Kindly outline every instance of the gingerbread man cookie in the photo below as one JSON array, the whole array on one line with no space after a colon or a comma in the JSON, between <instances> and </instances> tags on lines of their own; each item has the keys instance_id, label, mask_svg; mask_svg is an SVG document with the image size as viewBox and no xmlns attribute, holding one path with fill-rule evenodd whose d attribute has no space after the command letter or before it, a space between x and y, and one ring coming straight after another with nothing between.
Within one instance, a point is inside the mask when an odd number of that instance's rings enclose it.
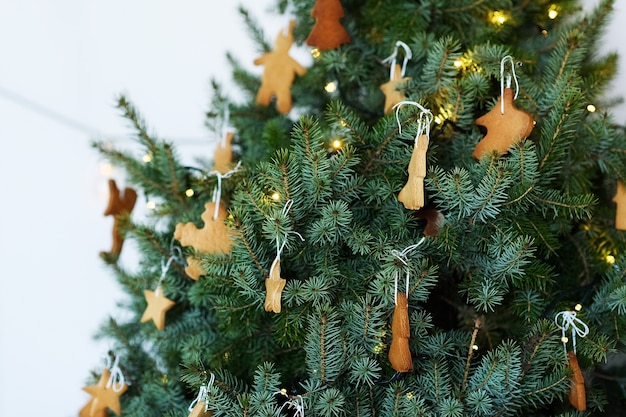
<instances>
[{"instance_id":1,"label":"gingerbread man cookie","mask_svg":"<svg viewBox=\"0 0 626 417\"><path fill-rule=\"evenodd\" d=\"M306 41L307 45L313 46L321 50L327 50L334 49L345 43L349 43L351 40L350 36L340 22L340 20L344 15L344 10L339 0L317 0L311 12L311 17L316 19L315 24Z\"/></svg>"}]
</instances>

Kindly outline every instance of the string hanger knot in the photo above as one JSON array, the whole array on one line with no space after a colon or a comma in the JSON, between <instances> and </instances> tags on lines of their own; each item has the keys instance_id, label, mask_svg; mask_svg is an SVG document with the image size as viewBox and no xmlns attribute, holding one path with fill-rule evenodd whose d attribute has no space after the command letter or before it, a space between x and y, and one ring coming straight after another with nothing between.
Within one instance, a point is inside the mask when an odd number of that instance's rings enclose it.
<instances>
[{"instance_id":1,"label":"string hanger knot","mask_svg":"<svg viewBox=\"0 0 626 417\"><path fill-rule=\"evenodd\" d=\"M394 47L393 53L382 61L384 63L390 63L390 72L389 79L392 80L394 79L394 72L397 61L398 50L401 46L404 50L404 58L403 63L401 69L401 77L404 77L406 71L406 67L408 62L412 57L412 52L409 46L405 42L398 40Z\"/></svg>"},{"instance_id":2,"label":"string hanger knot","mask_svg":"<svg viewBox=\"0 0 626 417\"><path fill-rule=\"evenodd\" d=\"M424 241L426 237L423 237L416 243L408 246L401 251L395 250L395 249L391 251L392 256L396 257L406 268L408 265L408 260L407 256L409 252L421 245ZM399 273L396 269L394 277L394 304L397 305L398 281L399 277ZM407 267L406 273L405 286L406 284L405 293L408 299L409 291L410 273Z\"/></svg>"},{"instance_id":3,"label":"string hanger knot","mask_svg":"<svg viewBox=\"0 0 626 417\"><path fill-rule=\"evenodd\" d=\"M418 128L415 137L415 144L417 144L419 137L424 135L428 138L430 134L430 126L433 120L433 115L431 111L420 104L414 101L401 101L392 107L396 110L395 115L398 127L399 133L400 135L402 132L402 125L399 118L399 114L400 108L404 105L411 105L416 107L419 109Z\"/></svg>"},{"instance_id":4,"label":"string hanger knot","mask_svg":"<svg viewBox=\"0 0 626 417\"><path fill-rule=\"evenodd\" d=\"M213 192L213 200L215 203L215 207L214 211L213 220L217 220L219 211L221 197L222 185L222 180L231 177L234 173L238 172L241 166L241 161L239 161L235 167L231 170L223 174L218 171L212 171L208 172L208 176L216 176L217 180L217 185Z\"/></svg>"},{"instance_id":5,"label":"string hanger knot","mask_svg":"<svg viewBox=\"0 0 626 417\"><path fill-rule=\"evenodd\" d=\"M512 79L515 83L515 90L514 99L516 99L518 95L519 91L519 85L517 76L515 70L516 63L511 55L507 55L502 58L500 65L500 82L501 92L500 96L503 97L504 96L505 82L506 77L506 88L511 88ZM510 61L510 72L505 74L505 64ZM504 101L501 97L501 114L504 114Z\"/></svg>"},{"instance_id":6,"label":"string hanger knot","mask_svg":"<svg viewBox=\"0 0 626 417\"><path fill-rule=\"evenodd\" d=\"M200 386L197 397L193 400L188 409L191 412L199 402L203 402L206 404L204 405L205 409L204 412L206 413L208 410L208 399L209 389L213 384L215 379L215 375L211 372L209 381L207 383Z\"/></svg>"},{"instance_id":7,"label":"string hanger knot","mask_svg":"<svg viewBox=\"0 0 626 417\"><path fill-rule=\"evenodd\" d=\"M576 353L576 336L583 337L588 336L589 328L583 321L576 317L576 312L574 311L565 310L556 314L555 319L555 323L561 330L562 335L561 340L563 344L565 353L567 354L567 343L569 340L565 333L571 329L572 343L574 353Z\"/></svg>"},{"instance_id":8,"label":"string hanger knot","mask_svg":"<svg viewBox=\"0 0 626 417\"><path fill-rule=\"evenodd\" d=\"M111 389L115 392L121 392L124 388L126 384L124 375L119 365L119 356L115 356L115 358L112 364L110 359L111 358L107 357L107 363L106 367L110 370L110 376L107 382L106 387L107 389Z\"/></svg>"}]
</instances>

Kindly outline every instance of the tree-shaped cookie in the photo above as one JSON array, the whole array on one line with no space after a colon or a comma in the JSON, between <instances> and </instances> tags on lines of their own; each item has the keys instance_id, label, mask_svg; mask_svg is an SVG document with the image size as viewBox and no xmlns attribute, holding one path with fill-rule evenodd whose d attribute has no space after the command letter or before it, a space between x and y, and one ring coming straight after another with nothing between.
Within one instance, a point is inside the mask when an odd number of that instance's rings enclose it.
<instances>
[{"instance_id":1,"label":"tree-shaped cookie","mask_svg":"<svg viewBox=\"0 0 626 417\"><path fill-rule=\"evenodd\" d=\"M394 370L402 373L411 371L413 367L411 353L409 347L408 341L410 337L410 330L408 310L408 301L405 293L397 293L396 305L394 310L392 322L392 340L388 355L389 360Z\"/></svg>"},{"instance_id":2,"label":"tree-shaped cookie","mask_svg":"<svg viewBox=\"0 0 626 417\"><path fill-rule=\"evenodd\" d=\"M616 193L612 201L616 203L617 207L616 212L615 224L615 228L619 230L626 230L626 188L621 181L618 181Z\"/></svg>"},{"instance_id":3,"label":"tree-shaped cookie","mask_svg":"<svg viewBox=\"0 0 626 417\"><path fill-rule=\"evenodd\" d=\"M135 191L131 188L125 188L123 195L120 191L116 184L115 180L111 179L108 181L109 189L109 201L106 209L104 213L105 216L113 216L114 220L112 232L112 247L110 252L102 252L101 255L110 257L113 259L117 259L121 252L124 240L124 236L121 232L120 221L120 216L124 214L130 214L135 206L137 195Z\"/></svg>"},{"instance_id":4,"label":"tree-shaped cookie","mask_svg":"<svg viewBox=\"0 0 626 417\"><path fill-rule=\"evenodd\" d=\"M405 95L402 89L403 84L412 79L411 78L402 76L402 70L400 64L395 64L393 67L393 75L391 76L389 81L381 85L380 88L385 96L384 113L387 114L391 113L395 105L405 100Z\"/></svg>"},{"instance_id":5,"label":"tree-shaped cookie","mask_svg":"<svg viewBox=\"0 0 626 417\"><path fill-rule=\"evenodd\" d=\"M228 214L226 210L220 205L216 211L216 202L210 202L205 204L205 210L201 216L204 223L203 228L197 228L195 224L190 222L185 224L180 223L175 227L174 238L180 242L183 246L192 246L197 253L229 253L231 249L231 241L228 228L224 222ZM193 279L197 280L203 272L201 261L196 257L190 255L187 259L188 265L185 269L186 274Z\"/></svg>"},{"instance_id":6,"label":"tree-shaped cookie","mask_svg":"<svg viewBox=\"0 0 626 417\"><path fill-rule=\"evenodd\" d=\"M513 144L528 137L533 129L533 119L531 115L517 108L514 102L514 91L510 88L504 88L503 93L499 98L497 104L486 114L476 120L476 125L487 127L487 134L476 146L472 154L474 158L479 159L484 155L495 151L500 155L506 153Z\"/></svg>"},{"instance_id":7,"label":"tree-shaped cookie","mask_svg":"<svg viewBox=\"0 0 626 417\"><path fill-rule=\"evenodd\" d=\"M285 114L291 110L292 104L292 98L290 89L296 74L302 76L308 71L288 54L293 42L292 32L295 22L291 20L287 34L279 33L275 42L275 49L271 52L266 53L254 60L254 65L264 65L264 69L261 81L261 85L257 94L256 103L260 105L269 106L272 96L275 96L277 109L280 113Z\"/></svg>"},{"instance_id":8,"label":"tree-shaped cookie","mask_svg":"<svg viewBox=\"0 0 626 417\"><path fill-rule=\"evenodd\" d=\"M405 208L412 210L417 210L423 207L425 203L424 190L424 179L426 175L426 154L429 143L429 137L426 135L420 135L415 143L408 169L408 179L406 184L400 192L397 199L404 204Z\"/></svg>"},{"instance_id":9,"label":"tree-shaped cookie","mask_svg":"<svg viewBox=\"0 0 626 417\"><path fill-rule=\"evenodd\" d=\"M351 40L350 36L342 25L340 19L344 17L344 10L339 0L317 0L312 10L311 15L316 20L315 24L306 41L307 45L313 46L320 50L325 50L334 49L345 43L349 43Z\"/></svg>"}]
</instances>

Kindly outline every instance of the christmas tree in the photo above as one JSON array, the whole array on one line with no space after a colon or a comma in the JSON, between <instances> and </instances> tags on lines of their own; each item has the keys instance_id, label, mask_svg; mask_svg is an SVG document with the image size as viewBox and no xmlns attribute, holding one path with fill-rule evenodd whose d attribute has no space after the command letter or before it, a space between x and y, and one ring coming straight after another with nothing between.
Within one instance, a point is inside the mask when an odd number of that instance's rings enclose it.
<instances>
[{"instance_id":1,"label":"christmas tree","mask_svg":"<svg viewBox=\"0 0 626 417\"><path fill-rule=\"evenodd\" d=\"M155 203L150 218L139 221L128 211L116 214L117 231L137 244L141 261L133 272L121 267L116 253L102 256L129 295L126 321L108 320L99 335L113 341L112 361L105 370L95 370L85 389L92 396L80 416L120 414L124 416L462 416L619 415L625 402L626 295L623 182L626 178L626 134L612 121L606 89L616 69L616 55L596 52L614 2L604 0L586 16L576 1L445 0L433 1L341 1L341 24L347 33L329 50L312 49L313 64L304 70L289 54L289 42L303 46L315 24L312 0L280 0L276 9L294 19L289 28L276 28L276 45L243 8L241 13L264 56L282 56L281 76L271 72L266 58L263 79L245 69L255 58L229 57L245 101L233 102L215 81L206 123L225 138L217 147L213 165L186 166L180 162L174 145L154 137L127 97L119 98L119 109L131 123L148 159L97 143L96 148L124 170L132 187ZM271 81L280 85L264 86L264 101L255 100L262 84ZM392 98L391 112L383 111Z\"/></svg>"}]
</instances>

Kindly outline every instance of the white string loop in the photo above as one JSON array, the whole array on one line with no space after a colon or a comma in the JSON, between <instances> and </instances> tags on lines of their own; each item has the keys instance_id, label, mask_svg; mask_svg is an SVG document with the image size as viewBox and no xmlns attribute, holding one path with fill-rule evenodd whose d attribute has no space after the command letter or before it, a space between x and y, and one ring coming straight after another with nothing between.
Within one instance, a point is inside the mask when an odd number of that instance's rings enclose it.
<instances>
[{"instance_id":1,"label":"white string loop","mask_svg":"<svg viewBox=\"0 0 626 417\"><path fill-rule=\"evenodd\" d=\"M430 110L427 109L418 103L414 101L401 101L392 107L396 110L395 114L398 127L400 135L402 132L402 125L399 118L399 112L400 108L404 105L412 105L417 107L420 111L418 122L418 128L415 137L415 144L416 146L420 136L424 135L429 137L430 131L430 126L433 120L433 115Z\"/></svg>"},{"instance_id":2,"label":"white string loop","mask_svg":"<svg viewBox=\"0 0 626 417\"><path fill-rule=\"evenodd\" d=\"M197 396L192 402L188 408L189 411L191 412L200 401L203 401L205 404L205 414L208 410L208 397L209 389L212 385L215 379L214 373L211 373L210 379L206 385L201 385Z\"/></svg>"},{"instance_id":3,"label":"white string loop","mask_svg":"<svg viewBox=\"0 0 626 417\"><path fill-rule=\"evenodd\" d=\"M390 74L389 79L392 80L394 79L394 74L395 68L397 61L396 61L398 53L398 47L402 47L405 51L403 63L401 69L401 77L404 77L406 71L406 67L408 62L412 57L412 52L408 45L402 41L398 40L394 47L393 53L382 61L384 63L390 63Z\"/></svg>"},{"instance_id":4,"label":"white string loop","mask_svg":"<svg viewBox=\"0 0 626 417\"><path fill-rule=\"evenodd\" d=\"M563 343L565 353L567 354L567 343L568 339L566 336L566 332L571 328L573 350L576 354L576 336L585 337L589 332L589 328L583 321L576 317L576 312L574 311L565 310L556 314L555 319L555 324L561 329L562 335L561 339Z\"/></svg>"},{"instance_id":5,"label":"white string loop","mask_svg":"<svg viewBox=\"0 0 626 417\"><path fill-rule=\"evenodd\" d=\"M210 171L208 174L209 176L214 175L217 179L217 186L213 192L213 202L215 202L215 207L214 211L213 220L217 220L220 205L222 186L222 180L228 178L238 171L239 171L241 164L240 160L235 167L231 170L224 174L223 174L218 171Z\"/></svg>"},{"instance_id":6,"label":"white string loop","mask_svg":"<svg viewBox=\"0 0 626 417\"><path fill-rule=\"evenodd\" d=\"M182 249L174 244L174 237L170 244L170 253L171 255L167 261L165 262L163 258L161 260L161 274L154 294L158 296L161 290L161 285L165 278L166 274L170 267L173 262L184 264L184 257L182 251Z\"/></svg>"},{"instance_id":7,"label":"white string loop","mask_svg":"<svg viewBox=\"0 0 626 417\"><path fill-rule=\"evenodd\" d=\"M426 237L422 237L418 242L407 247L401 251L393 250L390 253L403 263L405 267L408 266L408 261L407 256L409 252L421 245L424 241ZM396 270L394 277L394 305L397 305L398 281L399 277L399 272ZM408 269L406 271L406 284L405 293L408 300L409 290L410 273Z\"/></svg>"},{"instance_id":8,"label":"white string loop","mask_svg":"<svg viewBox=\"0 0 626 417\"><path fill-rule=\"evenodd\" d=\"M105 388L111 389L115 392L120 392L124 389L125 385L125 379L121 369L119 366L119 356L116 356L112 365L113 366L107 366L110 371L110 376ZM110 365L110 360L108 357L107 364Z\"/></svg>"},{"instance_id":9,"label":"white string loop","mask_svg":"<svg viewBox=\"0 0 626 417\"><path fill-rule=\"evenodd\" d=\"M281 411L287 406L295 410L294 417L305 417L304 407L304 403L303 399L301 395L297 395L291 398L282 390L275 393L280 394L288 398L288 399L281 407L279 411Z\"/></svg>"},{"instance_id":10,"label":"white string loop","mask_svg":"<svg viewBox=\"0 0 626 417\"><path fill-rule=\"evenodd\" d=\"M504 100L503 100L505 85L505 65L506 61L510 61L511 65L511 74L506 74L506 88L511 88L511 80L513 79L515 83L515 90L514 99L516 99L518 95L519 89L519 85L517 77L515 71L515 63L511 55L506 55L501 61L500 67L501 101L501 114L504 114Z\"/></svg>"}]
</instances>

